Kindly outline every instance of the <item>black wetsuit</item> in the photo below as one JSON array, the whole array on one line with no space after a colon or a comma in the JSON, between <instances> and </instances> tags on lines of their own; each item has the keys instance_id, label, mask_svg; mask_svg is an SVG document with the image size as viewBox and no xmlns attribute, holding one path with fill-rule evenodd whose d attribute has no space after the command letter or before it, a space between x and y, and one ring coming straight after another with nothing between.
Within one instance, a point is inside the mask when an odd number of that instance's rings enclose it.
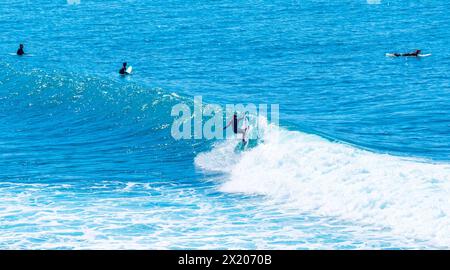
<instances>
[{"instance_id":1,"label":"black wetsuit","mask_svg":"<svg viewBox=\"0 0 450 270\"><path fill-rule=\"evenodd\" d=\"M18 54L20 56L25 54L23 48L19 48L17 52L17 56Z\"/></svg>"},{"instance_id":2,"label":"black wetsuit","mask_svg":"<svg viewBox=\"0 0 450 270\"><path fill-rule=\"evenodd\" d=\"M405 57L412 56L417 57L419 53L417 52L413 53L404 53L402 54L398 53L394 53L394 56L399 57L401 56Z\"/></svg>"},{"instance_id":3,"label":"black wetsuit","mask_svg":"<svg viewBox=\"0 0 450 270\"><path fill-rule=\"evenodd\" d=\"M237 118L235 115L233 118L233 131L236 135L238 132L238 123Z\"/></svg>"},{"instance_id":4,"label":"black wetsuit","mask_svg":"<svg viewBox=\"0 0 450 270\"><path fill-rule=\"evenodd\" d=\"M401 56L418 56L418 53L406 53Z\"/></svg>"},{"instance_id":5,"label":"black wetsuit","mask_svg":"<svg viewBox=\"0 0 450 270\"><path fill-rule=\"evenodd\" d=\"M119 73L123 75L126 74L126 67L122 67L119 72Z\"/></svg>"}]
</instances>

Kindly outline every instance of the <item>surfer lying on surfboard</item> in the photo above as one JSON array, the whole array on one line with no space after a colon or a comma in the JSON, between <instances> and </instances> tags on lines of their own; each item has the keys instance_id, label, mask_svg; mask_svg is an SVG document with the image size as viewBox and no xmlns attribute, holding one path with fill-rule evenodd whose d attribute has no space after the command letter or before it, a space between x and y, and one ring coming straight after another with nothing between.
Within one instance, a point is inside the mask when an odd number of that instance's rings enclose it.
<instances>
[{"instance_id":1,"label":"surfer lying on surfboard","mask_svg":"<svg viewBox=\"0 0 450 270\"><path fill-rule=\"evenodd\" d=\"M237 113L235 112L233 116L233 117L224 128L224 130L227 128L231 125L233 125L233 130L234 134L238 134L238 133L242 134L242 139L243 143L246 143L245 136L246 132L248 128L248 127L243 128L245 129L238 128L238 122L244 119L245 117L245 116L241 118L238 119L237 117Z\"/></svg>"},{"instance_id":2,"label":"surfer lying on surfboard","mask_svg":"<svg viewBox=\"0 0 450 270\"><path fill-rule=\"evenodd\" d=\"M415 52L407 53L399 54L401 53L393 53L394 56L398 57L402 56L407 57L415 57L419 56L419 55L421 52L421 50L416 50Z\"/></svg>"}]
</instances>

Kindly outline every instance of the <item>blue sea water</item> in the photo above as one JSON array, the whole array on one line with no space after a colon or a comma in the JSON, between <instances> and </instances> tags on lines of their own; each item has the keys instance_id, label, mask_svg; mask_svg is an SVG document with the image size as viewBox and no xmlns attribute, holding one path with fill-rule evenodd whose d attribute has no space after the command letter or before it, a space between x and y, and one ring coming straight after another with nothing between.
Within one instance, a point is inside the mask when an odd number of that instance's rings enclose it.
<instances>
[{"instance_id":1,"label":"blue sea water","mask_svg":"<svg viewBox=\"0 0 450 270\"><path fill-rule=\"evenodd\" d=\"M2 1L0 7L0 155L0 249L182 249L347 249L448 248L450 244L450 67L449 2L441 0L414 1L382 0L377 5L364 0L244 1L143 1L81 0L78 5L62 0ZM251 103L280 104L279 126L266 123L263 142L248 151L235 153L235 140L174 140L171 136L171 107L181 102L191 105L196 95L201 95L205 104ZM388 58L385 53L415 50L433 54L425 58ZM134 67L133 75L122 79L117 73L124 60ZM12 55L22 42L30 56L19 57Z\"/></svg>"}]
</instances>

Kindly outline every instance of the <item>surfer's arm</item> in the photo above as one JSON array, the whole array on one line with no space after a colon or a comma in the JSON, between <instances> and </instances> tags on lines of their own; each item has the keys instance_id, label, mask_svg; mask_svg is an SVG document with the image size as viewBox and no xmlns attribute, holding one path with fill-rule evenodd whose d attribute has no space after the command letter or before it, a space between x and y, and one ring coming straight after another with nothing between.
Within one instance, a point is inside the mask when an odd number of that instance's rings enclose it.
<instances>
[{"instance_id":1,"label":"surfer's arm","mask_svg":"<svg viewBox=\"0 0 450 270\"><path fill-rule=\"evenodd\" d=\"M223 128L224 130L229 127L232 123L232 120L230 120L227 125Z\"/></svg>"}]
</instances>

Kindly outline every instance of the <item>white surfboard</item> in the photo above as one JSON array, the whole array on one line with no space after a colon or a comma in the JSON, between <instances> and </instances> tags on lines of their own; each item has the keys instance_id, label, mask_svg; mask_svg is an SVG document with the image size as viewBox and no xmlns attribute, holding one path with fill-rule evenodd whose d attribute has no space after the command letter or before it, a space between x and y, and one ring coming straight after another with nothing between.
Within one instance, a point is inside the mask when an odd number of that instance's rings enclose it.
<instances>
[{"instance_id":1,"label":"white surfboard","mask_svg":"<svg viewBox=\"0 0 450 270\"><path fill-rule=\"evenodd\" d=\"M247 126L245 132L244 137L244 141L245 139L246 144L248 144L250 138L251 126Z\"/></svg>"},{"instance_id":2,"label":"white surfboard","mask_svg":"<svg viewBox=\"0 0 450 270\"><path fill-rule=\"evenodd\" d=\"M20 56L28 56L30 57L35 55L32 54L26 53ZM9 55L14 56L19 56L17 53L8 53Z\"/></svg>"},{"instance_id":3,"label":"white surfboard","mask_svg":"<svg viewBox=\"0 0 450 270\"><path fill-rule=\"evenodd\" d=\"M132 68L133 70L132 66L129 66L128 68L127 66L126 73L131 74L132 72Z\"/></svg>"}]
</instances>

